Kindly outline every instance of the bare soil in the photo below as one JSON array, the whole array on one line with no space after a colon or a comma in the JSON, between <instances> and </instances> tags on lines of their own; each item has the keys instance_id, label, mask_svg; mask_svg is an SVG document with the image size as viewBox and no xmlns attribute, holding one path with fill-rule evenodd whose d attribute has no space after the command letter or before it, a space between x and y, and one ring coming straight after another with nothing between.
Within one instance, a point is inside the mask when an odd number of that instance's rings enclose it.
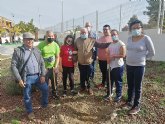
<instances>
[{"instance_id":1,"label":"bare soil","mask_svg":"<svg viewBox=\"0 0 165 124\"><path fill-rule=\"evenodd\" d=\"M127 111L120 108L125 101L126 97L126 93L127 87L126 82L124 82L123 87L123 97L120 103L113 103L113 98L111 102L106 102L102 99L105 94L105 89L98 90L97 88L93 88L94 90L94 95L90 96L87 94L79 94L76 96L72 97L68 91L68 96L59 100L49 99L49 105L46 109L40 108L40 95L39 91L34 91L32 94L33 107L36 118L33 122L27 119L23 103L22 95L8 95L6 87L7 83L14 83L14 79L10 71L10 59L3 59L9 57L5 56L0 56L1 60L0 61L0 123L25 124L30 123L47 124L100 124L123 123L145 123L149 124L153 123L164 124L165 122L165 78L164 80L165 74L165 63L159 62L147 62L146 73L145 78L143 84L143 90L141 106L141 111L136 115L131 116L127 114ZM75 78L76 90L79 90L79 78L78 69L76 69ZM96 83L100 82L101 78L98 67L95 78ZM62 82L59 76L59 90L61 96L62 94Z\"/></svg>"}]
</instances>

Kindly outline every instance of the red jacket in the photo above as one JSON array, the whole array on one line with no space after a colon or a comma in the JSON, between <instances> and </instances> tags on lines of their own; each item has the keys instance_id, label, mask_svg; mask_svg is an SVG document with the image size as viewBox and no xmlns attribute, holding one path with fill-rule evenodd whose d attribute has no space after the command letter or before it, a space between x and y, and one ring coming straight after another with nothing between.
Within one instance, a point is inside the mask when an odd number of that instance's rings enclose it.
<instances>
[{"instance_id":1,"label":"red jacket","mask_svg":"<svg viewBox=\"0 0 165 124\"><path fill-rule=\"evenodd\" d=\"M62 59L62 66L69 67L74 67L73 56L73 54L72 54L74 50L74 47L70 45L62 45L60 49L60 56Z\"/></svg>"}]
</instances>

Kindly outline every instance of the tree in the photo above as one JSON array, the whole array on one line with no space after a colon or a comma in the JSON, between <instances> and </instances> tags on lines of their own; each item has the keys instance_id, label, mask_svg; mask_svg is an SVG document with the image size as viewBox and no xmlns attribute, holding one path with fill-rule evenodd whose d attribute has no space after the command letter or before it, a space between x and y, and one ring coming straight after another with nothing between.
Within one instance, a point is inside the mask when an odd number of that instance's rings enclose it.
<instances>
[{"instance_id":1,"label":"tree","mask_svg":"<svg viewBox=\"0 0 165 124\"><path fill-rule=\"evenodd\" d=\"M143 12L144 14L149 16L149 22L147 22L151 25L155 25L156 26L158 19L159 4L159 0L145 0L148 2L148 6L146 7L148 11L145 11Z\"/></svg>"},{"instance_id":2,"label":"tree","mask_svg":"<svg viewBox=\"0 0 165 124\"><path fill-rule=\"evenodd\" d=\"M1 27L0 28L0 34L4 34L6 31L7 30Z\"/></svg>"},{"instance_id":3,"label":"tree","mask_svg":"<svg viewBox=\"0 0 165 124\"><path fill-rule=\"evenodd\" d=\"M125 25L122 29L122 31L128 31L129 29L128 25Z\"/></svg>"},{"instance_id":4,"label":"tree","mask_svg":"<svg viewBox=\"0 0 165 124\"><path fill-rule=\"evenodd\" d=\"M16 27L18 27L19 28L21 33L28 32L30 32L34 34L36 30L36 28L34 24L33 23L33 19L31 19L30 22L26 23L22 21L20 21L17 25L16 23Z\"/></svg>"}]
</instances>

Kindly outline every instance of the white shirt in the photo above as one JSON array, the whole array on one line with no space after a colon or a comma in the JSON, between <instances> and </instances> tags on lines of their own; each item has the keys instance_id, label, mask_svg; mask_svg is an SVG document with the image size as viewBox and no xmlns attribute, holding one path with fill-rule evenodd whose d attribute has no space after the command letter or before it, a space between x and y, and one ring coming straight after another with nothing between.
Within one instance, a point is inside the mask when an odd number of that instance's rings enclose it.
<instances>
[{"instance_id":1,"label":"white shirt","mask_svg":"<svg viewBox=\"0 0 165 124\"><path fill-rule=\"evenodd\" d=\"M120 53L120 48L121 46L125 46L125 45L120 39L118 42L114 43L114 42L109 45L108 50L109 52L110 50L110 57L113 55L119 55ZM114 68L120 67L124 65L124 63L123 58L116 58L112 60L111 59L110 64L111 70Z\"/></svg>"}]
</instances>

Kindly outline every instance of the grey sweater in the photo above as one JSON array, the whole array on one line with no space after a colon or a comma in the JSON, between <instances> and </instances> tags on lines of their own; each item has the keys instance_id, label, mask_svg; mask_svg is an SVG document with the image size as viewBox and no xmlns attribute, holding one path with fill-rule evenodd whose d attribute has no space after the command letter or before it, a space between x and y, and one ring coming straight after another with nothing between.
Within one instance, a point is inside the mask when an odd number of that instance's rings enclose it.
<instances>
[{"instance_id":1,"label":"grey sweater","mask_svg":"<svg viewBox=\"0 0 165 124\"><path fill-rule=\"evenodd\" d=\"M132 66L142 66L146 65L146 60L147 58L151 58L155 55L155 51L153 43L150 37L146 35L144 35L144 37L140 40L136 42L132 42L132 37L129 37L127 43L126 47L127 49L126 60L126 64Z\"/></svg>"},{"instance_id":2,"label":"grey sweater","mask_svg":"<svg viewBox=\"0 0 165 124\"><path fill-rule=\"evenodd\" d=\"M25 50L24 46L20 46L22 47L15 48L14 51L12 58L11 65L11 69L14 75L18 81L21 80L26 81L26 76L27 72L26 68L24 69L22 74L20 74L21 71L25 61L24 62ZM34 56L35 56L38 63L38 66L40 75L45 76L45 68L44 61L41 55L39 50L38 49L34 47L33 50Z\"/></svg>"}]
</instances>

